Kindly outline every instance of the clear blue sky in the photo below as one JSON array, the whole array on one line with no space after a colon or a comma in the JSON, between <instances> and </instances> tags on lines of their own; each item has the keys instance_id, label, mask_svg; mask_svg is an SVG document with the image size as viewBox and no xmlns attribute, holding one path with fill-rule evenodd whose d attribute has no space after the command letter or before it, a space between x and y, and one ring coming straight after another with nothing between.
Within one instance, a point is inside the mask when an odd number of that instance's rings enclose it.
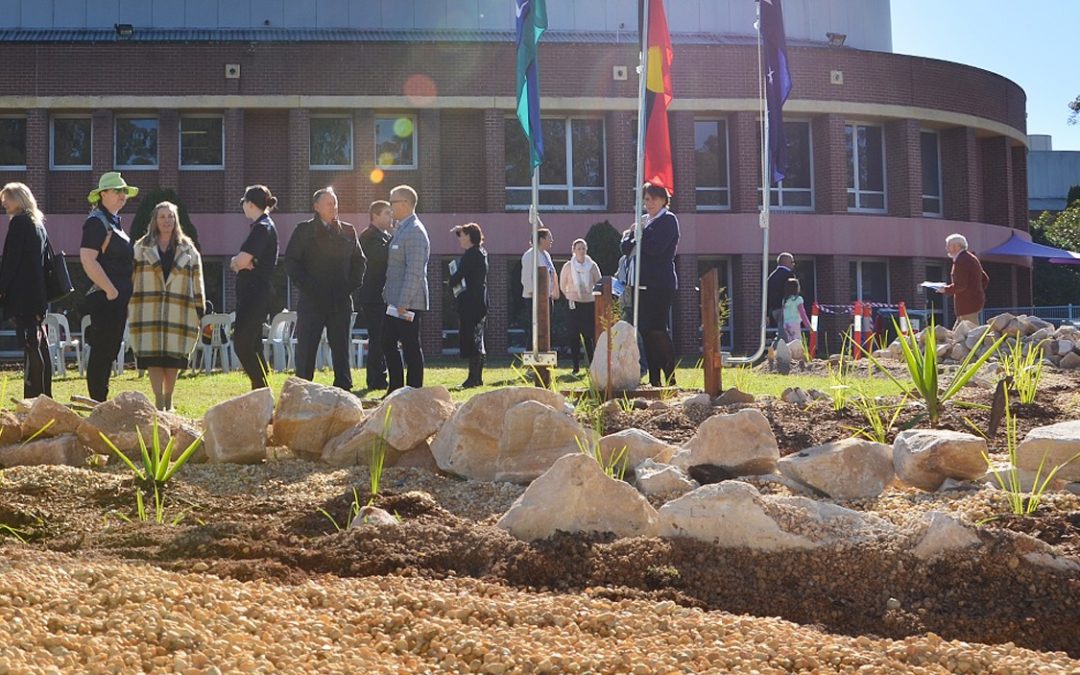
<instances>
[{"instance_id":1,"label":"clear blue sky","mask_svg":"<svg viewBox=\"0 0 1080 675\"><path fill-rule=\"evenodd\" d=\"M931 57L976 66L1004 76L1020 85L1027 94L1027 130L1029 134L1051 134L1054 150L1080 150L1080 125L1066 125L1069 114L1067 103L1080 94L1079 64L1075 57L1080 21L1080 0L891 0L893 50L897 53Z\"/></svg>"}]
</instances>

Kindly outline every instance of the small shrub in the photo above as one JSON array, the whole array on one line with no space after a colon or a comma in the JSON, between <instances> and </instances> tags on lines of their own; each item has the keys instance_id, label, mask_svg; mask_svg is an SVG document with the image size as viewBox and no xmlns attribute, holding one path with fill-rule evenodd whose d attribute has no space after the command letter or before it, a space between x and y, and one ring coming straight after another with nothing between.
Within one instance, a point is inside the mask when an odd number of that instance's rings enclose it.
<instances>
[{"instance_id":1,"label":"small shrub","mask_svg":"<svg viewBox=\"0 0 1080 675\"><path fill-rule=\"evenodd\" d=\"M1012 385L1017 393L1019 402L1024 405L1034 402L1043 374L1043 341L1035 345L1030 345L1025 349L1022 344L1018 342L1007 356L1000 361L1005 377L1011 377Z\"/></svg>"}]
</instances>

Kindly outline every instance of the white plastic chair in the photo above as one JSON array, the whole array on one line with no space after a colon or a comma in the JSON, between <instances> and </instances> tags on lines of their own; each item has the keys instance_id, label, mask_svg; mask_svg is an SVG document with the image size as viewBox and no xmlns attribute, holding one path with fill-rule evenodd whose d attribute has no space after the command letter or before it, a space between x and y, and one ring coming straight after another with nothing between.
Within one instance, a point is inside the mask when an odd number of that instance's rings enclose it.
<instances>
[{"instance_id":1,"label":"white plastic chair","mask_svg":"<svg viewBox=\"0 0 1080 675\"><path fill-rule=\"evenodd\" d=\"M82 343L81 358L79 364L80 375L85 376L92 345L87 339L87 332L91 324L91 316L88 314L82 317L80 325L80 332ZM126 325L122 341L113 368L115 375L122 375L124 368L124 360L127 348L127 345L130 341L130 324Z\"/></svg>"},{"instance_id":2,"label":"white plastic chair","mask_svg":"<svg viewBox=\"0 0 1080 675\"><path fill-rule=\"evenodd\" d=\"M229 314L214 313L203 316L200 322L200 337L188 363L193 371L200 362L205 373L209 374L219 364L223 372L231 372L231 334L232 320ZM202 337L209 326L211 328L210 339L210 344L204 343Z\"/></svg>"},{"instance_id":3,"label":"white plastic chair","mask_svg":"<svg viewBox=\"0 0 1080 675\"><path fill-rule=\"evenodd\" d=\"M81 341L72 335L67 317L58 313L49 313L44 317L43 324L47 335L54 376L66 377L66 355L69 349L74 353L76 366L81 371L82 356Z\"/></svg>"},{"instance_id":4,"label":"white plastic chair","mask_svg":"<svg viewBox=\"0 0 1080 675\"><path fill-rule=\"evenodd\" d=\"M365 359L365 353L369 346L369 339L366 330L356 332L356 337L352 337L351 341L352 349L350 353L351 357L351 367L355 369L359 369L364 367Z\"/></svg>"},{"instance_id":5,"label":"white plastic chair","mask_svg":"<svg viewBox=\"0 0 1080 675\"><path fill-rule=\"evenodd\" d=\"M263 345L264 359L278 372L294 369L295 365L294 334L297 317L296 311L283 310L273 317L270 326L268 337L263 339Z\"/></svg>"}]
</instances>

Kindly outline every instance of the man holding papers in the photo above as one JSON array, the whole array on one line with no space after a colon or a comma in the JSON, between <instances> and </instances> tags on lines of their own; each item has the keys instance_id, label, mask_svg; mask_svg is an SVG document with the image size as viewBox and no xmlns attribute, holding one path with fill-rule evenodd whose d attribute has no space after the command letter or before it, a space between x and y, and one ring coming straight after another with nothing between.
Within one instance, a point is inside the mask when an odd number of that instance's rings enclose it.
<instances>
[{"instance_id":1,"label":"man holding papers","mask_svg":"<svg viewBox=\"0 0 1080 675\"><path fill-rule=\"evenodd\" d=\"M423 387L424 358L420 342L421 317L429 308L429 295L427 279L427 269L430 253L430 242L425 227L415 213L418 198L415 190L406 184L391 189L389 201L394 218L398 223L389 247L386 282L383 295L387 305L383 336L383 344L389 381L388 394L405 385L416 388ZM402 354L408 370L407 381L404 375Z\"/></svg>"}]
</instances>

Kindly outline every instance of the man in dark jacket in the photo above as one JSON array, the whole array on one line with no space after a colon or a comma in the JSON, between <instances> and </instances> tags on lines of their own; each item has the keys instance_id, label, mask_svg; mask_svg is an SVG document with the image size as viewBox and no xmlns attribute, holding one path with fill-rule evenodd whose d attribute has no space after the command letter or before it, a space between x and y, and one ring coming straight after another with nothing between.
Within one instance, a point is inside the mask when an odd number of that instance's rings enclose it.
<instances>
[{"instance_id":1,"label":"man in dark jacket","mask_svg":"<svg viewBox=\"0 0 1080 675\"><path fill-rule=\"evenodd\" d=\"M299 224L291 236L285 255L285 267L290 278L300 291L296 331L296 376L308 380L313 379L317 352L325 328L334 369L334 386L351 392L352 387L349 356L352 304L352 292L361 285L365 274L366 260L353 225L338 220L338 199L331 187L317 190L313 196L314 218Z\"/></svg>"},{"instance_id":2,"label":"man in dark jacket","mask_svg":"<svg viewBox=\"0 0 1080 675\"><path fill-rule=\"evenodd\" d=\"M371 203L369 210L370 224L359 236L360 244L367 261L367 268L362 285L356 295L368 332L368 353L366 363L366 389L386 389L388 385L386 366L382 345L382 330L386 308L382 293L385 284L389 243L392 237L393 221L390 203L381 199Z\"/></svg>"},{"instance_id":3,"label":"man in dark jacket","mask_svg":"<svg viewBox=\"0 0 1080 675\"><path fill-rule=\"evenodd\" d=\"M956 319L957 326L961 321L969 321L976 325L980 324L980 314L985 303L985 291L990 281L977 257L969 251L966 237L959 234L951 234L946 239L946 250L953 263L951 274L952 283L940 289L941 293L954 296Z\"/></svg>"},{"instance_id":4,"label":"man in dark jacket","mask_svg":"<svg viewBox=\"0 0 1080 675\"><path fill-rule=\"evenodd\" d=\"M783 305L786 282L795 275L794 270L794 259L792 253L784 252L777 256L777 265L770 274L767 281L767 305L768 315L771 325L779 329L783 323Z\"/></svg>"}]
</instances>

